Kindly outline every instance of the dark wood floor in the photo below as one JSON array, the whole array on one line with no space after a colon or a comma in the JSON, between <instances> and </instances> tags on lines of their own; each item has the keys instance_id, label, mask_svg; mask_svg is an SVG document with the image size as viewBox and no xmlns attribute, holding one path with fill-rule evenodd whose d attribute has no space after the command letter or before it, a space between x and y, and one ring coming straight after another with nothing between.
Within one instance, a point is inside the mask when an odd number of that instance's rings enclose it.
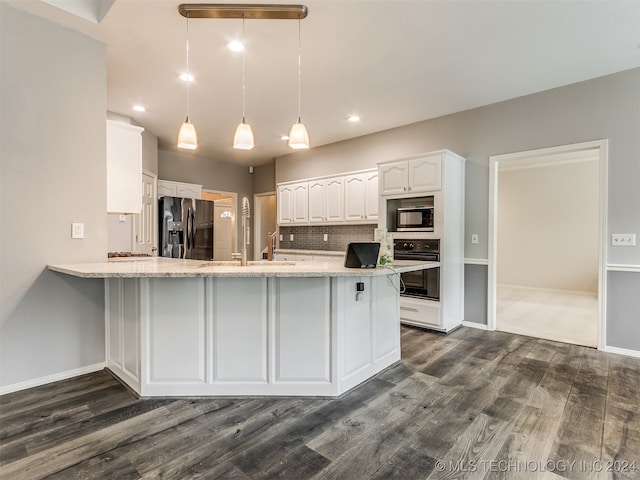
<instances>
[{"instance_id":1,"label":"dark wood floor","mask_svg":"<svg viewBox=\"0 0 640 480\"><path fill-rule=\"evenodd\" d=\"M0 479L135 479L139 478L222 479L382 479L544 479L640 479L640 360L601 352L591 349L514 335L463 328L448 336L402 327L403 362L337 400L286 398L137 400L105 371L0 397Z\"/></svg>"}]
</instances>

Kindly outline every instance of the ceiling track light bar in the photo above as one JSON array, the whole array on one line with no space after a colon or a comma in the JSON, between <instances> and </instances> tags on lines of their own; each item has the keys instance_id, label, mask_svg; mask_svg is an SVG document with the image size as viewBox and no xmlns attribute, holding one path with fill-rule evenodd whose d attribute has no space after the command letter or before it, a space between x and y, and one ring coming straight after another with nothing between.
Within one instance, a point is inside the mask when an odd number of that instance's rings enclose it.
<instances>
[{"instance_id":1,"label":"ceiling track light bar","mask_svg":"<svg viewBox=\"0 0 640 480\"><path fill-rule=\"evenodd\" d=\"M248 4L180 4L178 10L181 15L188 18L231 18L260 19L288 19L297 20L306 18L308 11L306 5Z\"/></svg>"}]
</instances>

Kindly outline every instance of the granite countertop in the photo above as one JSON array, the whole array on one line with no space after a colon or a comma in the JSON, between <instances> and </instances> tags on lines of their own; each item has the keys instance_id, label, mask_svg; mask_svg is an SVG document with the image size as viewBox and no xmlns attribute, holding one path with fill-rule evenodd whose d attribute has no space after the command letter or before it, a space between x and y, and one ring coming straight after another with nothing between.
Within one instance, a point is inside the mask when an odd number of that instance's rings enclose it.
<instances>
[{"instance_id":1,"label":"granite countertop","mask_svg":"<svg viewBox=\"0 0 640 480\"><path fill-rule=\"evenodd\" d=\"M274 253L294 254L322 256L340 256L344 257L346 251L338 251L318 250L298 249L276 248Z\"/></svg>"},{"instance_id":2,"label":"granite countertop","mask_svg":"<svg viewBox=\"0 0 640 480\"><path fill-rule=\"evenodd\" d=\"M239 262L223 262L196 260L172 259L160 257L152 257L92 263L48 265L49 270L83 278L139 278L220 277L352 277L378 276L413 271L441 266L439 262L412 262L406 261L387 267L380 267L373 269L354 269L346 268L334 262L311 261L297 262L251 262L246 266L240 266Z\"/></svg>"}]
</instances>

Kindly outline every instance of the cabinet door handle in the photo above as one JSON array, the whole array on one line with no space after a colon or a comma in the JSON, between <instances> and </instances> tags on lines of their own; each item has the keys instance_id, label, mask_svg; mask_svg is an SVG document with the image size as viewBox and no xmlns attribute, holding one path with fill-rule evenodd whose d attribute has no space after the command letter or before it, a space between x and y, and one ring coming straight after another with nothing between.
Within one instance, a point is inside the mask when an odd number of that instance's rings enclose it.
<instances>
[{"instance_id":1,"label":"cabinet door handle","mask_svg":"<svg viewBox=\"0 0 640 480\"><path fill-rule=\"evenodd\" d=\"M403 310L413 312L418 312L418 309L414 308L405 307L401 306L400 309L401 310Z\"/></svg>"}]
</instances>

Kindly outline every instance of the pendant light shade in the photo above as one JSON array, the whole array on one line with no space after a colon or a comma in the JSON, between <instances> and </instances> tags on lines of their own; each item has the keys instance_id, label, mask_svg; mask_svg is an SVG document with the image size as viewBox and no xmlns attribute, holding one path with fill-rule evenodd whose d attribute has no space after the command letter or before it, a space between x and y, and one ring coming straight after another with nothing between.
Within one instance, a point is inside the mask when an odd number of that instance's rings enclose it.
<instances>
[{"instance_id":1,"label":"pendant light shade","mask_svg":"<svg viewBox=\"0 0 640 480\"><path fill-rule=\"evenodd\" d=\"M242 53L242 121L238 126L235 133L233 145L233 148L245 150L249 150L254 148L254 136L250 125L246 123L245 116L245 52L246 48L243 48ZM242 43L245 47L245 19L243 15L242 24Z\"/></svg>"},{"instance_id":2,"label":"pendant light shade","mask_svg":"<svg viewBox=\"0 0 640 480\"><path fill-rule=\"evenodd\" d=\"M288 144L291 148L296 149L305 149L309 148L309 139L308 134L306 128L299 117L296 123L294 123L290 130Z\"/></svg>"},{"instance_id":3,"label":"pendant light shade","mask_svg":"<svg viewBox=\"0 0 640 480\"><path fill-rule=\"evenodd\" d=\"M194 126L189 119L189 84L192 79L189 72L189 29L188 16L187 18L186 62L186 71L185 76L186 90L187 112L186 118L179 131L177 144L178 148L193 150L197 148L197 134Z\"/></svg>"},{"instance_id":4,"label":"pendant light shade","mask_svg":"<svg viewBox=\"0 0 640 480\"><path fill-rule=\"evenodd\" d=\"M301 35L300 18L298 18L298 117L296 123L293 124L290 131L288 145L294 149L309 149L309 137L305 126L301 121Z\"/></svg>"},{"instance_id":5,"label":"pendant light shade","mask_svg":"<svg viewBox=\"0 0 640 480\"><path fill-rule=\"evenodd\" d=\"M178 148L188 149L192 150L197 148L197 134L194 125L190 121L188 115L180 128L178 136Z\"/></svg>"},{"instance_id":6,"label":"pendant light shade","mask_svg":"<svg viewBox=\"0 0 640 480\"><path fill-rule=\"evenodd\" d=\"M252 130L250 125L246 123L244 117L243 116L242 122L238 126L235 133L233 147L237 149L249 150L254 148L254 139Z\"/></svg>"}]
</instances>

